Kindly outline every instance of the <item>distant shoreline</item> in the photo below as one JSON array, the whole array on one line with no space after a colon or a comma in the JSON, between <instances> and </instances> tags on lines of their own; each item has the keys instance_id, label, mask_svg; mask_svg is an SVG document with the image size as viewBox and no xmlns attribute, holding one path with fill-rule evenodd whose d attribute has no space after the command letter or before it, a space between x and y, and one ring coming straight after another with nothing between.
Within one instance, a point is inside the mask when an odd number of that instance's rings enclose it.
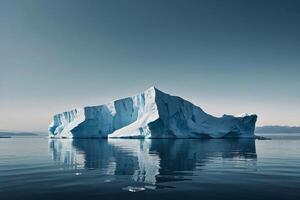
<instances>
[{"instance_id":1,"label":"distant shoreline","mask_svg":"<svg viewBox=\"0 0 300 200\"><path fill-rule=\"evenodd\" d=\"M255 133L300 133L300 127L298 126L288 126L268 125L270 126L266 126L256 127L255 129Z\"/></svg>"},{"instance_id":2,"label":"distant shoreline","mask_svg":"<svg viewBox=\"0 0 300 200\"><path fill-rule=\"evenodd\" d=\"M295 133L300 133L300 126L286 126L272 125L269 125L265 126L259 126L255 128L255 134L274 134L278 133L282 134ZM25 132L17 131L13 131L5 130L1 131L0 132L0 138L9 138L17 136L17 137L22 136L48 136L48 133L46 132L31 132L23 131Z\"/></svg>"}]
</instances>

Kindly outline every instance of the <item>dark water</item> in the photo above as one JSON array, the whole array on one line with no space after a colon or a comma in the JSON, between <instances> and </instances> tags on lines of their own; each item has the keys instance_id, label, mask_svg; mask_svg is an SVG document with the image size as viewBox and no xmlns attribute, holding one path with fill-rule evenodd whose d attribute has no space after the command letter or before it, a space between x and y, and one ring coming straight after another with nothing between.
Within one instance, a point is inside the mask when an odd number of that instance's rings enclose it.
<instances>
[{"instance_id":1,"label":"dark water","mask_svg":"<svg viewBox=\"0 0 300 200\"><path fill-rule=\"evenodd\" d=\"M151 199L155 198L164 199L269 199L300 199L300 134L268 134L274 140L197 140L193 139L163 140L136 140L114 139L103 140L91 139L71 140L67 139L53 140L46 138L36 138L32 137L0 139L0 199L128 199Z\"/></svg>"}]
</instances>

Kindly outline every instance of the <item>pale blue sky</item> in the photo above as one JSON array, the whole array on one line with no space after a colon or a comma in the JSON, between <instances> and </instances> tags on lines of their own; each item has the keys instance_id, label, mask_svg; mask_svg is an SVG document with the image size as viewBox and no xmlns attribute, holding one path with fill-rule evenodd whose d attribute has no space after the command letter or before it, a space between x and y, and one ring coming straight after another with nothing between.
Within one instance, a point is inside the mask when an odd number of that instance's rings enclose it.
<instances>
[{"instance_id":1,"label":"pale blue sky","mask_svg":"<svg viewBox=\"0 0 300 200\"><path fill-rule=\"evenodd\" d=\"M233 0L225 1L209 0L205 1L163 0L109 0L105 1L27 0L0 0L0 129L29 130L46 131L53 114L80 106L102 104L121 97L126 97L140 92L153 85L165 92L180 96L203 108L207 112L215 115L230 114L237 114L245 112L258 114L258 124L300 125L300 1L251 1Z\"/></svg>"}]
</instances>

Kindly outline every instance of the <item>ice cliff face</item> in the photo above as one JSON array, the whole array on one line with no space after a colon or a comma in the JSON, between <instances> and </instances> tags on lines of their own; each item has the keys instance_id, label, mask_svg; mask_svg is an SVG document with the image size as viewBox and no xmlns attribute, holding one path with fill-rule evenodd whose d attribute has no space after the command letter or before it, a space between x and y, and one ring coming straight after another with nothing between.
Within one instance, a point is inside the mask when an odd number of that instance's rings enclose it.
<instances>
[{"instance_id":1,"label":"ice cliff face","mask_svg":"<svg viewBox=\"0 0 300 200\"><path fill-rule=\"evenodd\" d=\"M52 122L49 127L49 131L50 137L67 138L91 138L95 137L138 138L219 138L234 137L253 138L257 116L244 114L240 116L225 115L219 118L210 115L206 113L200 108L185 100L179 97L169 95L160 91L154 87L152 87L142 93L135 96L114 101L108 104L77 109L55 115Z\"/></svg>"}]
</instances>

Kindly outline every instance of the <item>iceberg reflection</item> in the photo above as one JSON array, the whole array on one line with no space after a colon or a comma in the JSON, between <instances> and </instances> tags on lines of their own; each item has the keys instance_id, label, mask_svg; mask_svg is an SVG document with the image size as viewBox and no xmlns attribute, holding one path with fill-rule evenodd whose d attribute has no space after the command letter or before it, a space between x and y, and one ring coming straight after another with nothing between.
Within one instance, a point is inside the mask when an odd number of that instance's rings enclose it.
<instances>
[{"instance_id":1,"label":"iceberg reflection","mask_svg":"<svg viewBox=\"0 0 300 200\"><path fill-rule=\"evenodd\" d=\"M68 168L75 168L96 169L101 170L101 173L108 175L130 175L134 181L150 184L154 184L162 182L184 180L185 175L193 175L193 173L200 170L215 159L221 159L225 160L229 158L231 161L230 163L246 165L252 164L256 162L256 157L255 140L239 139L241 140L208 140L186 139L147 139L143 140L127 139L73 139L51 139L49 142L49 148L54 161Z\"/></svg>"}]
</instances>

